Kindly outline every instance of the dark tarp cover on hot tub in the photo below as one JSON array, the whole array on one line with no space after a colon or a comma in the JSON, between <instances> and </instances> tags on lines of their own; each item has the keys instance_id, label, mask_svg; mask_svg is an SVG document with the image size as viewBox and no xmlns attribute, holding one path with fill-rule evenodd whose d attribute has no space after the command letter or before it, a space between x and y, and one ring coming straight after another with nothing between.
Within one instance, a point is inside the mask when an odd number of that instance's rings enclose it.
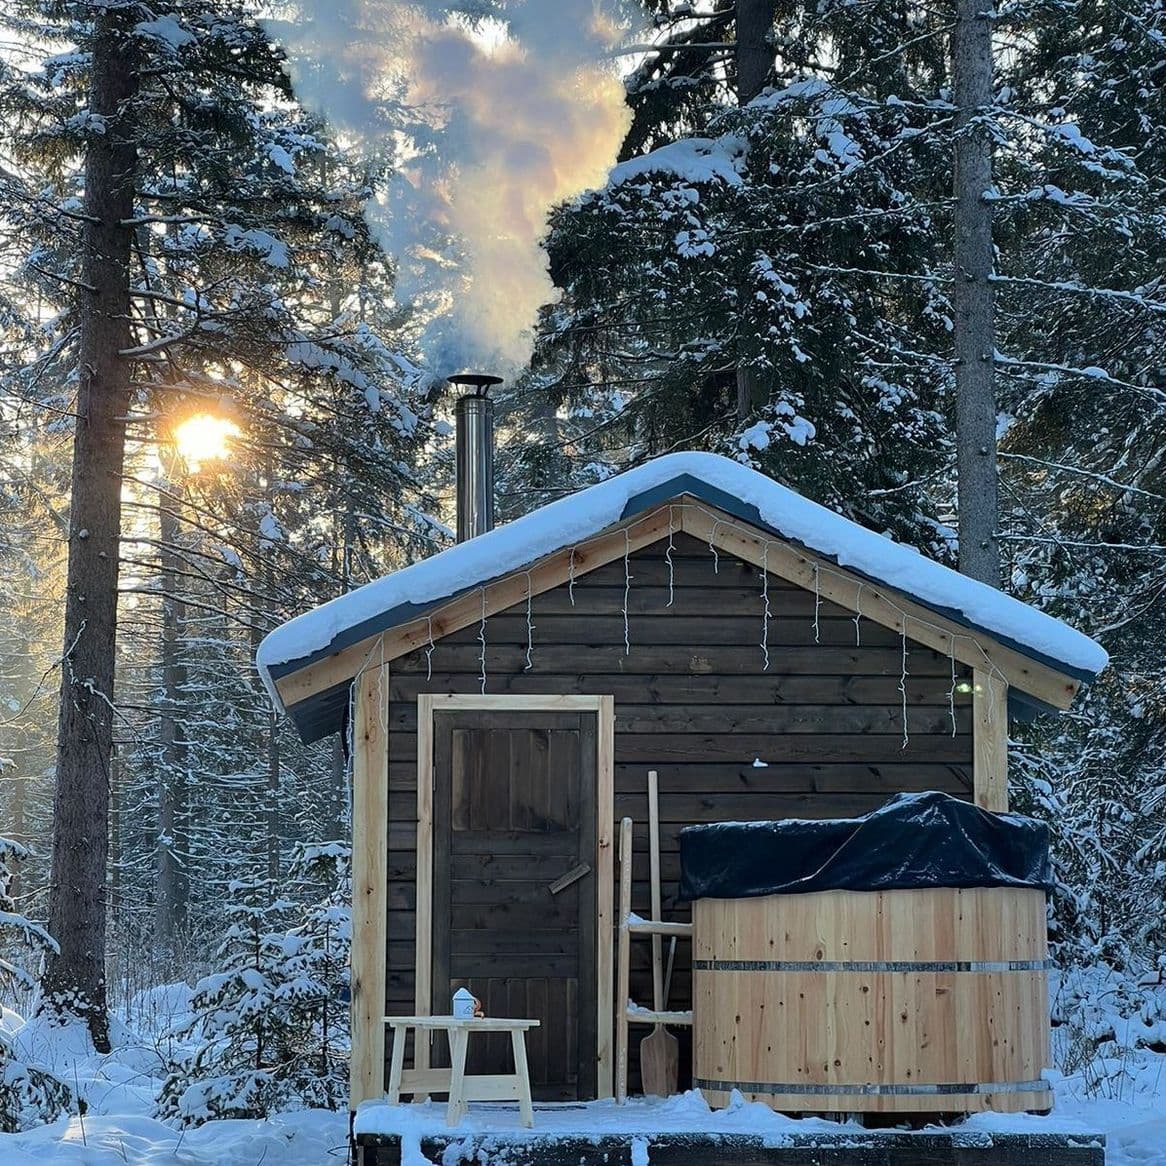
<instances>
[{"instance_id":1,"label":"dark tarp cover on hot tub","mask_svg":"<svg viewBox=\"0 0 1166 1166\"><path fill-rule=\"evenodd\" d=\"M1047 828L1043 823L1014 814L994 814L940 792L896 795L880 808L858 819L731 822L688 827L680 832L681 880L679 899L738 898L844 889L869 891L936 887L953 888L1023 886L1051 889Z\"/></svg>"}]
</instances>

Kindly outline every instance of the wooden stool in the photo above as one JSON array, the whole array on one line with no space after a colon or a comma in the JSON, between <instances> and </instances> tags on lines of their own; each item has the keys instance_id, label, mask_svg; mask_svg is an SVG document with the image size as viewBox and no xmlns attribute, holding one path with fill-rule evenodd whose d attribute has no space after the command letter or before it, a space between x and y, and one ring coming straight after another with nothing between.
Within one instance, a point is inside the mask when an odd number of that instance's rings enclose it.
<instances>
[{"instance_id":1,"label":"wooden stool","mask_svg":"<svg viewBox=\"0 0 1166 1166\"><path fill-rule=\"evenodd\" d=\"M449 1016L386 1016L383 1021L393 1029L392 1059L386 1099L391 1104L398 1104L402 1091L417 1096L433 1092L448 1093L446 1124L454 1127L467 1112L468 1102L478 1100L518 1100L523 1126L533 1125L533 1111L525 1044L525 1031L540 1025L539 1020L502 1018L465 1018ZM465 1074L465 1064L470 1033L510 1032L514 1063L514 1074ZM405 1039L410 1028L415 1029L415 1042L427 1038L421 1034L441 1030L445 1032L449 1043L451 1068L404 1069Z\"/></svg>"}]
</instances>

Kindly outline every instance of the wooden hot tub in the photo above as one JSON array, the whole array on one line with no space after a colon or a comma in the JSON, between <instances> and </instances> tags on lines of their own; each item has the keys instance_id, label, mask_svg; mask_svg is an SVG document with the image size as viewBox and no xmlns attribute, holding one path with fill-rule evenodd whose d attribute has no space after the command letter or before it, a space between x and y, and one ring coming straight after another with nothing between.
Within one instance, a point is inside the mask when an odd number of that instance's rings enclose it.
<instances>
[{"instance_id":1,"label":"wooden hot tub","mask_svg":"<svg viewBox=\"0 0 1166 1166\"><path fill-rule=\"evenodd\" d=\"M693 904L693 1076L711 1105L726 1105L733 1089L782 1111L950 1112L1048 1110L1052 1096L1040 1073L1049 1063L1045 890L1038 886L919 886L876 890L833 889L745 895L739 898L698 897ZM715 872L732 883L744 860L731 852ZM877 855L865 869L877 874L885 856ZM844 842L842 849L861 844L861 834ZM776 823L775 827L817 826L810 823Z\"/></svg>"}]
</instances>

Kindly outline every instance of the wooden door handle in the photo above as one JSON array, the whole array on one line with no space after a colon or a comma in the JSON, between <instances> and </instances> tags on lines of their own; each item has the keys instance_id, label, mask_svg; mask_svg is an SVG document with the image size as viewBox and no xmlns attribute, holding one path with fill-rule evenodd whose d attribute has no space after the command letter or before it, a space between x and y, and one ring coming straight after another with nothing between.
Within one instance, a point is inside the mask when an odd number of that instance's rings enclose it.
<instances>
[{"instance_id":1,"label":"wooden door handle","mask_svg":"<svg viewBox=\"0 0 1166 1166\"><path fill-rule=\"evenodd\" d=\"M591 872L592 868L588 863L582 862L569 870L549 884L549 890L552 895L556 895Z\"/></svg>"}]
</instances>

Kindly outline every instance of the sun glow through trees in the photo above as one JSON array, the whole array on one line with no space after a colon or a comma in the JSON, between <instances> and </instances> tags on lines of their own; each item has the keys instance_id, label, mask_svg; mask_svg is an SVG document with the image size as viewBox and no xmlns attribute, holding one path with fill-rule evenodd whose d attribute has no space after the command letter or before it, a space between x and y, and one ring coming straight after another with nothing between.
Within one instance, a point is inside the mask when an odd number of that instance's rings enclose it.
<instances>
[{"instance_id":1,"label":"sun glow through trees","mask_svg":"<svg viewBox=\"0 0 1166 1166\"><path fill-rule=\"evenodd\" d=\"M225 459L229 453L231 440L240 436L240 428L229 419L208 414L197 414L190 417L175 428L173 436L176 449L191 471L197 471L207 462Z\"/></svg>"}]
</instances>

